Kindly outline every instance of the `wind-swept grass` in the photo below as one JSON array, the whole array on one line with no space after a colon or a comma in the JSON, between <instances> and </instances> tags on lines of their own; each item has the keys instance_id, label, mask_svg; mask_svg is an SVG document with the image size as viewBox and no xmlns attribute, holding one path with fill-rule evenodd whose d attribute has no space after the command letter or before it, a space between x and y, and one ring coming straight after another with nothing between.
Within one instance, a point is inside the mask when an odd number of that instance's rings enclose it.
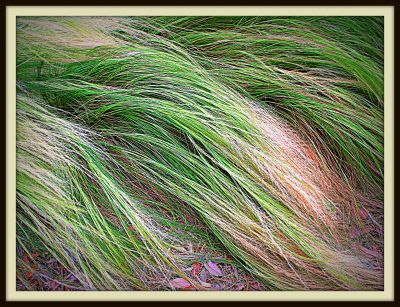
<instances>
[{"instance_id":1,"label":"wind-swept grass","mask_svg":"<svg viewBox=\"0 0 400 307\"><path fill-rule=\"evenodd\" d=\"M347 177L353 177L350 171L354 171L362 183L375 182L380 186L383 176L383 27L381 19L369 17L350 18L342 17L327 18L322 17L284 18L231 18L227 19L198 17L182 18L164 17L150 21L158 27L146 27L159 35L166 33L168 38L192 49L198 60L223 82L238 90L243 94L258 99L264 104L274 106L295 128L299 130L320 150L324 151Z\"/></svg>"},{"instance_id":2,"label":"wind-swept grass","mask_svg":"<svg viewBox=\"0 0 400 307\"><path fill-rule=\"evenodd\" d=\"M200 288L185 272L181 254L174 252L188 241L208 240L210 250L221 243L226 251L235 257L236 261L269 288L283 290L306 289L380 289L382 285L382 264L375 264L355 246L356 240L351 235L353 227L363 228L364 222L358 215L360 208L370 206L380 194L372 195L368 204L355 183L366 182L376 189L381 189L383 152L381 58L379 51L379 21L375 19L329 20L320 27L315 19L210 18L204 27L204 18L194 18L118 18L104 19L98 18L20 19L18 39L18 156L17 177L19 240L26 246L34 235L90 289L166 289L173 276L182 276ZM359 39L345 45L346 29L361 29L364 22L375 26L366 37L377 37L373 43ZM190 227L163 218L162 209L200 220ZM332 26L338 27L343 33L335 39ZM202 235L202 222L209 229ZM355 174L363 178L356 180L349 177Z\"/></svg>"},{"instance_id":3,"label":"wind-swept grass","mask_svg":"<svg viewBox=\"0 0 400 307\"><path fill-rule=\"evenodd\" d=\"M205 240L197 225L186 225L181 221L172 221L160 216L156 209L162 205L168 208L168 201L158 205L153 198L153 209L146 208L144 201L152 201L143 188L137 192L142 194L141 198L132 194L140 187L129 187L118 174L122 166L117 164L111 157L93 142L98 136L80 126L59 118L44 108L42 104L31 97L19 95L17 103L18 111L18 161L17 165L18 241L22 246L36 242L38 248L44 247L73 272L87 289L98 289L119 290L136 288L141 289L165 288L169 286L168 281L173 274L184 275L180 268L183 262L182 243L189 242L193 243ZM185 233L177 237L178 231L187 232L185 239ZM174 254L174 248L180 252L180 256ZM179 204L175 204L175 210L179 208Z\"/></svg>"}]
</instances>

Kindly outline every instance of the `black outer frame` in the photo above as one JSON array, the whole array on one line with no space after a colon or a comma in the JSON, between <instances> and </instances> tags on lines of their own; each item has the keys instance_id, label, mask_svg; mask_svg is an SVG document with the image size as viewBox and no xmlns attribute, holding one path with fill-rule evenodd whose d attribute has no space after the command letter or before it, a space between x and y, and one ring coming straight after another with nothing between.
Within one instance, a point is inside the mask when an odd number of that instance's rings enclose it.
<instances>
[{"instance_id":1,"label":"black outer frame","mask_svg":"<svg viewBox=\"0 0 400 307\"><path fill-rule=\"evenodd\" d=\"M168 1L152 0L150 4L146 0L134 1L114 0L110 3L105 4L93 1L59 0L55 3L51 1L37 1L33 4L25 0L2 1L1 10L1 38L0 40L2 57L1 66L3 81L0 90L4 99L0 106L0 112L2 120L1 129L1 134L3 141L1 144L2 149L0 152L2 156L1 171L3 174L1 178L2 183L0 193L4 202L0 207L0 211L2 227L0 226L1 236L4 241L1 247L0 260L1 264L0 295L0 302L15 305L23 302L19 301L14 302L6 301L6 205L6 184L7 180L6 167L7 163L6 158L6 148L5 144L7 131L6 122L6 44L6 10L7 6L122 6L169 6L172 8L175 6L328 6L350 6L392 6L394 10L394 54L400 49L398 45L399 41L396 36L399 32L399 9L395 0L366 1L342 0L326 0L322 2L315 0L305 0L297 2L292 0L269 0L268 2L251 0L241 4L218 0L210 1L206 0L194 2L190 2L179 0ZM394 262L394 300L387 302L377 302L384 305L395 303L398 299L398 267ZM396 80L399 80L399 62L394 55L394 106L396 103L396 97L399 101L398 89L396 86ZM396 232L397 228L394 222L394 260L396 260L396 255L399 255ZM169 301L173 304L203 304L204 302ZM342 301L358 305L370 304L375 302L347 301ZM397 150L396 139L396 123L394 123L394 154ZM35 305L44 303L47 305L53 302L36 301L27 303ZM395 216L394 221L399 220L399 210L394 209ZM302 304L318 304L318 301L303 301ZM243 301L239 303L245 303L259 304L263 302L249 301ZM396 181L394 178L394 203L396 199ZM56 304L69 304L69 301L61 301ZM86 301L88 303L97 304L105 302ZM226 302L221 301L220 303L236 304L240 302ZM399 108L394 107L395 116L397 115ZM287 301L273 302L276 303L290 303ZM323 304L331 304L336 302L328 301ZM395 161L393 167L396 173L396 165ZM148 301L147 303L156 303L156 301ZM129 302L117 302L126 304ZM291 303L300 303L292 301Z\"/></svg>"}]
</instances>

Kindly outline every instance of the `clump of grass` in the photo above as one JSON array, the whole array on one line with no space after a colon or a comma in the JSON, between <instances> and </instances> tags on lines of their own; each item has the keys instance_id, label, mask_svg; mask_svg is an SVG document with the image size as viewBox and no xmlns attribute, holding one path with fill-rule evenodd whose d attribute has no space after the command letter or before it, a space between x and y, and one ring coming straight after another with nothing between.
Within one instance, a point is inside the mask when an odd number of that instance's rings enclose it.
<instances>
[{"instance_id":1,"label":"clump of grass","mask_svg":"<svg viewBox=\"0 0 400 307\"><path fill-rule=\"evenodd\" d=\"M368 263L368 258L356 248L350 235L352 227L364 224L356 213L364 202L348 174L361 174L362 180L378 188L382 178L373 175L372 169L380 172L383 157L381 117L382 89L380 81L379 51L371 44L365 49L373 55L363 58L355 44L345 45L330 36L321 34L333 21L317 29L316 20L300 19L213 19L205 29L200 18L115 18L102 25L100 18L63 18L55 20L22 19L18 43L17 75L21 93L18 97L19 131L18 197L21 243L30 244L28 230L43 238L42 243L73 272L81 272L79 278L89 289L150 289L149 280L182 276L198 286L183 270L182 256L172 251L188 240L209 240L211 249L220 242L236 261L269 288L283 290L306 289L334 290L343 289L380 289L382 285L382 266ZM183 216L196 216L200 224L187 227L163 218L162 207ZM339 19L337 27L346 28L358 20L347 23ZM81 44L86 37L96 40L96 44ZM201 237L201 224L207 226L208 231ZM167 289L166 283L160 282L156 289ZM339 173L346 165L351 167L348 172ZM39 34L45 37L39 49ZM61 28L64 37L57 36Z\"/></svg>"},{"instance_id":2,"label":"clump of grass","mask_svg":"<svg viewBox=\"0 0 400 307\"><path fill-rule=\"evenodd\" d=\"M182 221L173 222L161 216L157 209L161 206L153 200L155 208L147 208L143 201L152 201L150 197L138 198L117 173L122 168L102 148L92 142L94 138L99 142L99 136L50 112L37 99L24 95L19 95L17 99L18 114L18 125L17 200L18 240L21 245L35 244L39 247L47 249L54 257L69 268L87 289L97 289L116 290L164 288L169 286L167 282L173 274L186 276L181 270L183 262L174 251L183 257L182 246L185 242L195 243L205 239L201 235L199 226L193 225L185 226ZM177 238L177 231L187 231L186 238L184 234ZM179 213L185 213L175 204ZM162 204L168 208L168 202ZM145 194L143 187L140 192Z\"/></svg>"},{"instance_id":3,"label":"clump of grass","mask_svg":"<svg viewBox=\"0 0 400 307\"><path fill-rule=\"evenodd\" d=\"M298 130L320 151L329 156L346 178L357 177L362 184L373 183L377 186L381 185L383 178L383 30L382 19L370 17L349 18L343 17L326 18L316 17L278 18L267 17L249 18L238 17L229 19L196 17L185 18L169 17L149 21L158 27L146 26L155 33L168 33L168 38L177 42L188 48L192 48L197 60L221 81L267 105L271 105Z\"/></svg>"}]
</instances>

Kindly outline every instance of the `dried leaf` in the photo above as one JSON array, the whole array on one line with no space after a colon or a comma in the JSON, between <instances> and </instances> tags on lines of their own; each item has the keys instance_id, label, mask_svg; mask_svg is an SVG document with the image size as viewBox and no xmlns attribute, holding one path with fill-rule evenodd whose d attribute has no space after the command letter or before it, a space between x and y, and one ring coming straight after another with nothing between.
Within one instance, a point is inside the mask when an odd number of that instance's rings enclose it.
<instances>
[{"instance_id":1,"label":"dried leaf","mask_svg":"<svg viewBox=\"0 0 400 307\"><path fill-rule=\"evenodd\" d=\"M26 279L30 279L32 277L33 273L32 271L28 271L30 272L26 272L24 275L24 276Z\"/></svg>"},{"instance_id":2,"label":"dried leaf","mask_svg":"<svg viewBox=\"0 0 400 307\"><path fill-rule=\"evenodd\" d=\"M216 276L223 276L223 273L216 264L210 261L206 264L205 263L205 267L211 275Z\"/></svg>"},{"instance_id":3,"label":"dried leaf","mask_svg":"<svg viewBox=\"0 0 400 307\"><path fill-rule=\"evenodd\" d=\"M22 259L25 263L29 263L28 255L26 253L22 258Z\"/></svg>"},{"instance_id":4,"label":"dried leaf","mask_svg":"<svg viewBox=\"0 0 400 307\"><path fill-rule=\"evenodd\" d=\"M34 259L40 256L40 254L38 253L33 253L32 252L31 257Z\"/></svg>"},{"instance_id":5,"label":"dried leaf","mask_svg":"<svg viewBox=\"0 0 400 307\"><path fill-rule=\"evenodd\" d=\"M250 284L251 289L254 290L258 290L256 291L262 290L261 287L260 283L256 281L251 281Z\"/></svg>"},{"instance_id":6,"label":"dried leaf","mask_svg":"<svg viewBox=\"0 0 400 307\"><path fill-rule=\"evenodd\" d=\"M193 266L192 273L193 277L194 276L198 275L201 269L201 264L197 262L194 262L192 266Z\"/></svg>"},{"instance_id":7,"label":"dried leaf","mask_svg":"<svg viewBox=\"0 0 400 307\"><path fill-rule=\"evenodd\" d=\"M184 288L181 290L186 291L195 291L196 290L195 287L191 286Z\"/></svg>"},{"instance_id":8,"label":"dried leaf","mask_svg":"<svg viewBox=\"0 0 400 307\"><path fill-rule=\"evenodd\" d=\"M191 287L191 285L188 281L183 278L177 278L175 279L174 279L170 282L173 287L176 288L180 289L187 288Z\"/></svg>"},{"instance_id":9,"label":"dried leaf","mask_svg":"<svg viewBox=\"0 0 400 307\"><path fill-rule=\"evenodd\" d=\"M53 290L54 290L58 287L59 283L57 283L57 282L53 280L50 284L50 289Z\"/></svg>"},{"instance_id":10,"label":"dried leaf","mask_svg":"<svg viewBox=\"0 0 400 307\"><path fill-rule=\"evenodd\" d=\"M75 278L77 277L72 274L71 274L65 279L68 280L72 281L76 281L79 279Z\"/></svg>"},{"instance_id":11,"label":"dried leaf","mask_svg":"<svg viewBox=\"0 0 400 307\"><path fill-rule=\"evenodd\" d=\"M242 291L245 287L243 283L239 283L236 287L236 291Z\"/></svg>"}]
</instances>

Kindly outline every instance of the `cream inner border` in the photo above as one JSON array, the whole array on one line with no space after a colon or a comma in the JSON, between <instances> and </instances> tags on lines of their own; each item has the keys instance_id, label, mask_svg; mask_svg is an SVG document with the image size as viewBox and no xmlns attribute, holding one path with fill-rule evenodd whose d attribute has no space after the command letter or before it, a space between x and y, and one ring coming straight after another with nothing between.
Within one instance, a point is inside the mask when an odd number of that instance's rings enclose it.
<instances>
[{"instance_id":1,"label":"cream inner border","mask_svg":"<svg viewBox=\"0 0 400 307\"><path fill-rule=\"evenodd\" d=\"M6 176L6 301L49 301L53 300L108 301L125 301L129 300L152 301L204 300L211 301L305 301L330 300L369 301L394 300L394 139L394 6L388 6L281 6L250 6L246 7L230 6L153 6L116 6L112 7L98 6L84 6L80 7L68 6L6 6L6 13L6 125ZM384 291L335 291L312 291L230 292L207 292L105 291L79 292L26 292L16 291L16 234L16 216L15 212L16 196L16 155L15 150L16 108L16 16L52 16L117 16L164 15L231 16L235 15L240 16L252 15L287 16L317 15L324 16L384 16L384 74L385 82L384 127L385 131L384 140L385 151L384 164L385 194L384 227L385 231L384 242L384 275Z\"/></svg>"}]
</instances>

